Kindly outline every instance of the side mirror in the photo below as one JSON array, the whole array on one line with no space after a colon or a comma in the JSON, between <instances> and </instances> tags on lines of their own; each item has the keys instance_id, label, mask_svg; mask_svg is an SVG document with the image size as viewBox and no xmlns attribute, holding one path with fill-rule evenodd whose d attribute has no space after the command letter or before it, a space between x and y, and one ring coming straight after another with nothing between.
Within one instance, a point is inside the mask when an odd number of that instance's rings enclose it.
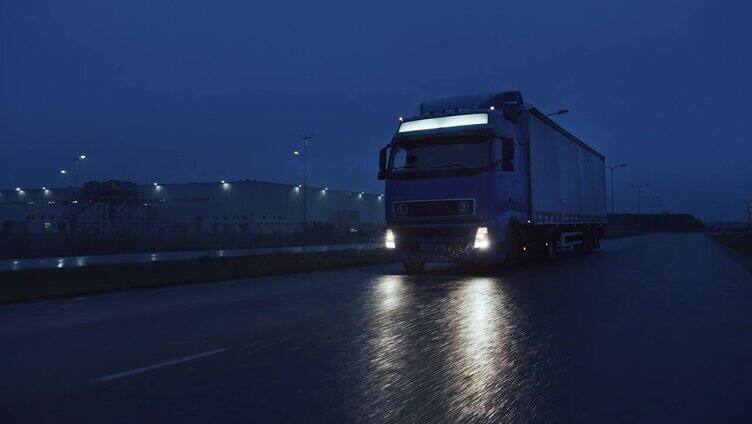
<instances>
[{"instance_id":1,"label":"side mirror","mask_svg":"<svg viewBox=\"0 0 752 424\"><path fill-rule=\"evenodd\" d=\"M513 140L505 138L501 140L501 171L514 171L514 149L515 145Z\"/></svg>"},{"instance_id":2,"label":"side mirror","mask_svg":"<svg viewBox=\"0 0 752 424\"><path fill-rule=\"evenodd\" d=\"M386 173L387 161L387 152L388 146L385 147L380 150L379 161L379 166L378 179L383 181L386 177L387 171Z\"/></svg>"}]
</instances>

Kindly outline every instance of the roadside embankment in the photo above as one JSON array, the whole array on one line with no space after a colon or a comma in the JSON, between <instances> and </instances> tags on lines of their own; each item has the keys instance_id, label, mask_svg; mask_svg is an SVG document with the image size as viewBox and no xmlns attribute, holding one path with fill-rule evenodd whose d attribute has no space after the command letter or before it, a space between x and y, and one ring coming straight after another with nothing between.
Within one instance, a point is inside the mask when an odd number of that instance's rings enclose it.
<instances>
[{"instance_id":1,"label":"roadside embankment","mask_svg":"<svg viewBox=\"0 0 752 424\"><path fill-rule=\"evenodd\" d=\"M277 254L214 258L204 258L192 260L94 266L77 268L40 269L0 272L0 303L10 303L58 297L65 297L137 289L151 288L202 282L221 281L242 278L307 272L386 263L391 261L390 256L382 248L369 250Z\"/></svg>"},{"instance_id":2,"label":"roadside embankment","mask_svg":"<svg viewBox=\"0 0 752 424\"><path fill-rule=\"evenodd\" d=\"M707 234L712 238L722 244L741 253L752 256L752 232L728 232L724 233L719 233Z\"/></svg>"}]
</instances>

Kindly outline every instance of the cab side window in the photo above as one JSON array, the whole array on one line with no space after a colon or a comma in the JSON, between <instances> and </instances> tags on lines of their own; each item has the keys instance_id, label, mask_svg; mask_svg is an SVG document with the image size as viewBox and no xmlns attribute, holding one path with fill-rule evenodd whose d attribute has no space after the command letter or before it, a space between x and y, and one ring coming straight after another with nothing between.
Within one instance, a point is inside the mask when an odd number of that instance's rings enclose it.
<instances>
[{"instance_id":1,"label":"cab side window","mask_svg":"<svg viewBox=\"0 0 752 424\"><path fill-rule=\"evenodd\" d=\"M404 169L407 164L407 151L401 148L394 148L392 151L393 160L392 165L393 169Z\"/></svg>"}]
</instances>

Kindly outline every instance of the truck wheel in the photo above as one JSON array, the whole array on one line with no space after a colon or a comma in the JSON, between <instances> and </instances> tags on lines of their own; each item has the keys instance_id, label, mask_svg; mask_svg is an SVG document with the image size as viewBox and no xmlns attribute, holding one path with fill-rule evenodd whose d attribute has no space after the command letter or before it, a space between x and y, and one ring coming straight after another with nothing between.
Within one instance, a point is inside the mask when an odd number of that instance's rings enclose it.
<instances>
[{"instance_id":1,"label":"truck wheel","mask_svg":"<svg viewBox=\"0 0 752 424\"><path fill-rule=\"evenodd\" d=\"M521 260L522 250L519 232L513 228L509 228L505 242L505 256L504 265L509 268L514 268L518 266Z\"/></svg>"},{"instance_id":2,"label":"truck wheel","mask_svg":"<svg viewBox=\"0 0 752 424\"><path fill-rule=\"evenodd\" d=\"M411 275L423 273L425 270L425 262L419 261L406 261L402 263L403 265L404 272Z\"/></svg>"},{"instance_id":3,"label":"truck wheel","mask_svg":"<svg viewBox=\"0 0 752 424\"><path fill-rule=\"evenodd\" d=\"M575 252L580 253L585 253L589 252L592 248L591 233L585 229L582 233L582 239L581 243L574 245Z\"/></svg>"}]
</instances>

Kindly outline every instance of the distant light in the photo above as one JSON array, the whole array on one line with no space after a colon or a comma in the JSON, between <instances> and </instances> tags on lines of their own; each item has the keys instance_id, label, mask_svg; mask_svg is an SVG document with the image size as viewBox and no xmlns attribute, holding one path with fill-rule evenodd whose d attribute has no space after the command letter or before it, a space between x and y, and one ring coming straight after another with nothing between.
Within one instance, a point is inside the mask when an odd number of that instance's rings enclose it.
<instances>
[{"instance_id":1,"label":"distant light","mask_svg":"<svg viewBox=\"0 0 752 424\"><path fill-rule=\"evenodd\" d=\"M492 111L496 109L495 108L492 104L489 109Z\"/></svg>"},{"instance_id":2,"label":"distant light","mask_svg":"<svg viewBox=\"0 0 752 424\"><path fill-rule=\"evenodd\" d=\"M326 187L322 190L326 191L329 189Z\"/></svg>"},{"instance_id":3,"label":"distant light","mask_svg":"<svg viewBox=\"0 0 752 424\"><path fill-rule=\"evenodd\" d=\"M302 185L298 185L297 188L302 188Z\"/></svg>"},{"instance_id":4,"label":"distant light","mask_svg":"<svg viewBox=\"0 0 752 424\"><path fill-rule=\"evenodd\" d=\"M405 121L403 120L405 119L401 116L397 119L401 122Z\"/></svg>"},{"instance_id":5,"label":"distant light","mask_svg":"<svg viewBox=\"0 0 752 424\"><path fill-rule=\"evenodd\" d=\"M19 191L20 193L21 189L20 187L16 187L15 189L18 193Z\"/></svg>"},{"instance_id":6,"label":"distant light","mask_svg":"<svg viewBox=\"0 0 752 424\"><path fill-rule=\"evenodd\" d=\"M60 174L67 174L67 170L63 169L61 171L60 169Z\"/></svg>"},{"instance_id":7,"label":"distant light","mask_svg":"<svg viewBox=\"0 0 752 424\"><path fill-rule=\"evenodd\" d=\"M296 150L292 153L295 155L300 155L300 152Z\"/></svg>"},{"instance_id":8,"label":"distant light","mask_svg":"<svg viewBox=\"0 0 752 424\"><path fill-rule=\"evenodd\" d=\"M221 182L220 180L221 184L227 184L225 180L221 180Z\"/></svg>"},{"instance_id":9,"label":"distant light","mask_svg":"<svg viewBox=\"0 0 752 424\"><path fill-rule=\"evenodd\" d=\"M83 155L83 154L79 156L78 159L83 160L87 159L86 158L86 155Z\"/></svg>"},{"instance_id":10,"label":"distant light","mask_svg":"<svg viewBox=\"0 0 752 424\"><path fill-rule=\"evenodd\" d=\"M153 184L156 188L159 184L157 182L154 182Z\"/></svg>"},{"instance_id":11,"label":"distant light","mask_svg":"<svg viewBox=\"0 0 752 424\"><path fill-rule=\"evenodd\" d=\"M45 191L47 190L46 187L42 187L41 189Z\"/></svg>"},{"instance_id":12,"label":"distant light","mask_svg":"<svg viewBox=\"0 0 752 424\"><path fill-rule=\"evenodd\" d=\"M79 202L76 200L74 200L70 203L76 204Z\"/></svg>"},{"instance_id":13,"label":"distant light","mask_svg":"<svg viewBox=\"0 0 752 424\"><path fill-rule=\"evenodd\" d=\"M483 125L488 124L488 113L477 113L475 114L468 114L424 119L406 122L401 124L398 131L399 133L426 130L473 125Z\"/></svg>"}]
</instances>

